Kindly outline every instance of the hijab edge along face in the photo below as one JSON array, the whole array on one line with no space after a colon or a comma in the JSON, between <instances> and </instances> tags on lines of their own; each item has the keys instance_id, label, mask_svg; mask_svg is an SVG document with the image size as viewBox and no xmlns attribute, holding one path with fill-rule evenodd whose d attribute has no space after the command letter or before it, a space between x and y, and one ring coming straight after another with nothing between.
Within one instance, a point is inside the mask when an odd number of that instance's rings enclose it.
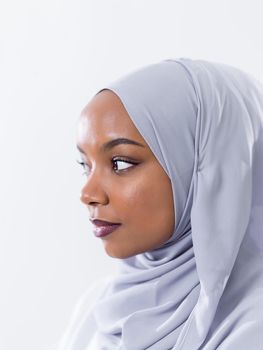
<instances>
[{"instance_id":1,"label":"hijab edge along face","mask_svg":"<svg viewBox=\"0 0 263 350\"><path fill-rule=\"evenodd\" d=\"M163 243L158 247L150 251L155 251L167 245L172 239L177 226L178 226L178 223L176 219L176 202L174 193L175 193L172 181L169 172L162 159L160 156L160 152L156 150L156 148L148 138L137 119L133 117L132 116L131 112L128 112L127 107L127 99L124 99L124 98L117 89L110 85L110 86L103 88L96 93L96 95L105 90L108 90L114 93L118 97L126 111L127 114L138 131L145 141L164 171L169 178L171 183L171 187L173 195L174 214L175 218L175 223L174 227L173 232L170 238Z\"/></svg>"}]
</instances>

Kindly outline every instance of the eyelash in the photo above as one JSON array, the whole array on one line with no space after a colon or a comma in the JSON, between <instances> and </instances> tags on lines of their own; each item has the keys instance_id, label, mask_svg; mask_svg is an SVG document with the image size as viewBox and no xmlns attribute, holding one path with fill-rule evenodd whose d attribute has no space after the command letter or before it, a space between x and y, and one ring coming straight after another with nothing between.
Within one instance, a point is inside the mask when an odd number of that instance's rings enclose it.
<instances>
[{"instance_id":1,"label":"eyelash","mask_svg":"<svg viewBox=\"0 0 263 350\"><path fill-rule=\"evenodd\" d=\"M139 163L131 161L124 158L112 158L111 161L114 165L115 162L124 162L130 164L136 165ZM78 160L76 160L78 164L80 164L85 170L85 167L86 163ZM129 169L133 167L130 167L126 169L116 170L114 171L118 172L116 173L129 170ZM84 175L88 173L85 171L81 174Z\"/></svg>"}]
</instances>

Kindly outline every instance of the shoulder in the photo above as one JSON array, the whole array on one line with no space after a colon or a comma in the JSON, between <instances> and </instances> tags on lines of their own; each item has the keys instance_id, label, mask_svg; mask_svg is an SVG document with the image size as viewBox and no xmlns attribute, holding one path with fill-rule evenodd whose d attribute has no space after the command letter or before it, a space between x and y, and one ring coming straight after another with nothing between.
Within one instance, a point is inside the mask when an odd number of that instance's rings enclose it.
<instances>
[{"instance_id":1,"label":"shoulder","mask_svg":"<svg viewBox=\"0 0 263 350\"><path fill-rule=\"evenodd\" d=\"M230 350L234 349L243 350L251 349L256 350L261 350L263 342L263 305L262 288L255 289L251 294L241 298L239 302L234 303L234 299L228 301L224 306L224 313L222 308L221 318L220 322L215 322L215 325L210 332L206 343L205 344L204 349L209 350L215 349L222 350ZM218 311L220 311L219 307Z\"/></svg>"}]
</instances>

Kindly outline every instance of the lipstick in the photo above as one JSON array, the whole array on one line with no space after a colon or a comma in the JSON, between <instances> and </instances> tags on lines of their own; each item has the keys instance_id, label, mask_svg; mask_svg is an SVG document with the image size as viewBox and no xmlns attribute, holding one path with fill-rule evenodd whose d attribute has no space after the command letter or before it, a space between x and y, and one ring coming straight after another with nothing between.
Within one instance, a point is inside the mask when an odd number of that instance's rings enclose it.
<instances>
[{"instance_id":1,"label":"lipstick","mask_svg":"<svg viewBox=\"0 0 263 350\"><path fill-rule=\"evenodd\" d=\"M119 223L114 223L102 220L101 220L95 219L97 220L90 220L94 226L93 227L93 232L96 237L103 237L111 233L117 229L121 224Z\"/></svg>"}]
</instances>

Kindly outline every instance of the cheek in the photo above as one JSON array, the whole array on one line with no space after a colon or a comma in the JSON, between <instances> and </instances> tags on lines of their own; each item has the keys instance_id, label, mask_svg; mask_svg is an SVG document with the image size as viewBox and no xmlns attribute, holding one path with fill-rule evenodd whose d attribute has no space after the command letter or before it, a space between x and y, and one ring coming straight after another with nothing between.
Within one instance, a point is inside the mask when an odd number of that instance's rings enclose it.
<instances>
[{"instance_id":1,"label":"cheek","mask_svg":"<svg viewBox=\"0 0 263 350\"><path fill-rule=\"evenodd\" d=\"M119 191L114 193L112 196L112 205L119 208L120 214L125 221L133 222L138 215L143 216L148 209L149 204L151 203L151 199L153 190L151 185L147 184L147 179L143 178L136 178L126 182L119 186Z\"/></svg>"},{"instance_id":2,"label":"cheek","mask_svg":"<svg viewBox=\"0 0 263 350\"><path fill-rule=\"evenodd\" d=\"M115 207L118 211L117 215L122 222L127 224L131 227L142 228L152 230L163 225L170 225L174 215L173 208L172 190L169 181L161 174L157 172L154 176L148 177L142 176L132 180L127 184L120 187L118 192L115 192Z\"/></svg>"}]
</instances>

